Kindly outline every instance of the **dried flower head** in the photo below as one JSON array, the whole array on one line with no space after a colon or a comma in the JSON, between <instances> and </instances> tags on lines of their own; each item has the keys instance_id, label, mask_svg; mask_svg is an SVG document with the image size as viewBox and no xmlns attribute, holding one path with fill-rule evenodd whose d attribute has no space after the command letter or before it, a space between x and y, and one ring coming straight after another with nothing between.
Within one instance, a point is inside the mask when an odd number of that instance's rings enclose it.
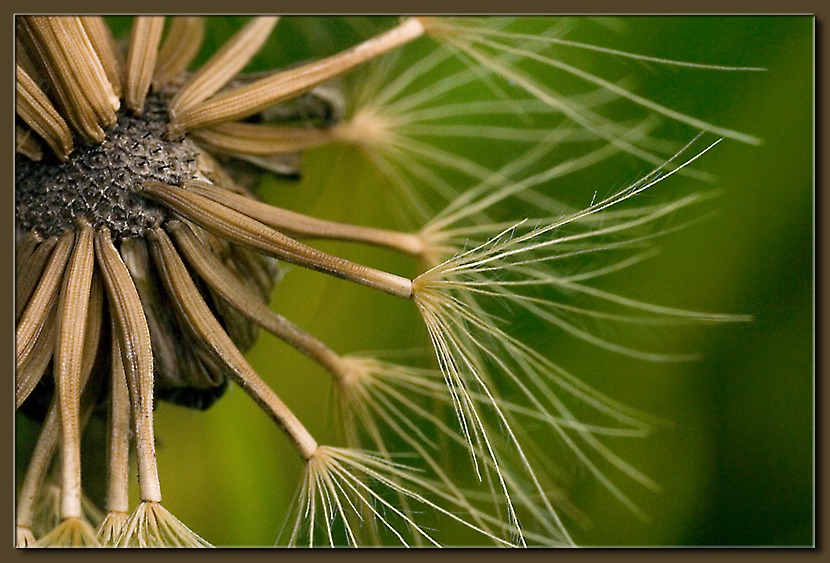
<instances>
[{"instance_id":1,"label":"dried flower head","mask_svg":"<svg viewBox=\"0 0 830 563\"><path fill-rule=\"evenodd\" d=\"M698 201L700 196L675 197L670 203L630 206L625 203L675 174L698 174L689 165L717 142L665 152L669 144L652 136L655 114L748 143L757 139L667 109L615 84L550 57L544 50L553 44L627 58L633 55L566 41L553 34L525 35L494 19L407 18L341 53L274 72L250 74L242 72L269 37L279 18L253 17L193 72L206 24L200 17L135 17L126 45L119 43L101 17L19 16L17 22L16 168L17 290L16 406L43 424L18 492L17 545L179 547L209 545L163 507L153 418L156 400L204 410L220 398L230 381L240 387L282 429L306 467L294 506L285 517L282 540L291 545L442 545L459 529L471 538L463 543L496 545L573 544L563 514L573 513L556 480L555 460L525 427L540 425L623 503L638 510L607 474L609 467L652 489L657 485L607 448L603 436L644 436L650 427L638 414L591 389L511 331L510 315L518 313L611 351L658 361L670 357L610 339L593 329L598 323L643 324L736 320L742 317L687 312L642 303L595 288L588 281L637 263L659 220ZM347 280L411 302L423 318L434 352L431 363L420 358L395 363L376 354L340 354L272 309L268 303L281 273L278 263L291 264ZM353 145L388 180L406 228L391 230L320 219L262 202L246 183L251 164L276 174L297 175L299 154L329 144ZM245 358L261 326L321 366L332 376L342 445L322 445ZM569 206L545 191L552 182L621 152L628 152L655 165L653 173L584 207ZM380 246L415 259L422 273L412 278L359 264L309 246L306 239L328 239ZM107 419L104 515L90 508L82 482L81 441L90 417ZM485 163L430 143L440 137L492 139L510 146L503 162ZM515 63L519 60L554 68L586 82L596 90L565 97ZM622 100L643 107L649 115L635 123L617 123L599 112L604 103ZM428 35L437 45L401 71L393 53ZM130 508L130 455L134 450L140 501ZM446 462L459 456L476 478L461 480ZM553 149L579 152L554 164ZM503 209L526 209L528 215L510 217ZM431 74L436 67L456 64L449 73ZM461 91L460 102L442 101ZM652 63L679 63L639 56Z\"/></svg>"}]
</instances>

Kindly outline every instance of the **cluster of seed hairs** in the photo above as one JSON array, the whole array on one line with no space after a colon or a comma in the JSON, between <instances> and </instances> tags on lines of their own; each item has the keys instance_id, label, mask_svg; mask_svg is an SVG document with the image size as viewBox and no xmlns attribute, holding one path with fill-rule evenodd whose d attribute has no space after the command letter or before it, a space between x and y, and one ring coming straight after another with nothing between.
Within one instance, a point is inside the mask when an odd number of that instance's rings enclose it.
<instances>
[{"instance_id":1,"label":"cluster of seed hairs","mask_svg":"<svg viewBox=\"0 0 830 563\"><path fill-rule=\"evenodd\" d=\"M523 428L540 425L621 501L637 511L596 460L651 488L656 485L605 447L602 436L644 435L650 426L625 407L591 389L511 333L494 302L614 352L659 359L590 332L587 319L645 323L736 319L648 305L595 289L587 281L635 263L643 254L616 256L651 238L642 228L700 199L690 195L660 206L616 207L688 166L708 148L689 158L659 156L650 118L632 126L617 124L594 110L607 100L624 99L657 114L744 141L755 139L680 114L540 54L546 44L589 49L551 37L537 43L495 21L406 17L344 52L272 72L247 75L241 72L266 42L279 17L253 17L196 70L189 70L204 37L205 20L199 17L135 17L127 40L117 42L102 17L18 16L16 22L16 276L16 407L42 425L18 488L16 519L18 546L205 546L209 544L163 508L156 456L153 403L160 400L207 409L233 381L281 428L305 464L297 499L286 517L282 540L290 545L441 544L455 531L489 545L572 544L546 455ZM435 352L431 362L394 363L369 354L340 354L268 306L279 272L277 260L329 274L412 302L422 316ZM252 166L296 176L299 153L332 144L350 145L369 159L410 205L419 230L398 231L319 219L261 202L243 180ZM321 445L243 356L263 326L332 375L343 445ZM648 176L583 208L568 208L539 188L621 151L660 165ZM424 273L412 279L336 257L306 244L305 239L329 239L384 247L414 257ZM106 416L106 467L92 469L107 477L102 515L85 496L81 476L81 440L89 419ZM493 167L431 145L428 138L448 135L530 142L532 147ZM510 65L517 57L555 67L598 87L596 92L568 98ZM438 46L390 74L391 53L430 35ZM476 125L475 115L513 116L524 123L562 118L558 125L524 129ZM492 99L440 106L432 103L470 85ZM589 145L583 156L538 168L555 147ZM456 450L464 453L475 482L462 481L443 461ZM377 63L345 88L346 98L331 81L358 67ZM463 63L447 77L417 84L432 69L453 60ZM129 478L133 454L141 502L131 508ZM526 217L500 217L505 203L534 210ZM613 258L576 270L568 264L608 254ZM596 414L595 421L578 421L573 405ZM456 180L442 181L439 169L449 170ZM429 210L432 202L443 198L442 211ZM416 462L399 464L401 453Z\"/></svg>"}]
</instances>

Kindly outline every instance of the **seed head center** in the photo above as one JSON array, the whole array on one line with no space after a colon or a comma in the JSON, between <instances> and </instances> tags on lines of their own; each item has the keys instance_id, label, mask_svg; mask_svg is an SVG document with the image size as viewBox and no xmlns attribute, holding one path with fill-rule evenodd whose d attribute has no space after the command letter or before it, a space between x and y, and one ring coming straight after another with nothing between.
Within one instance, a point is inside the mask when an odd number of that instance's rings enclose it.
<instances>
[{"instance_id":1,"label":"seed head center","mask_svg":"<svg viewBox=\"0 0 830 563\"><path fill-rule=\"evenodd\" d=\"M135 193L136 187L147 180L177 185L197 174L196 146L186 138L170 139L166 137L167 113L163 101L156 97L148 100L143 115L137 116L124 112L119 114L117 124L107 130L104 142L96 144L79 141L67 162L60 162L50 154L38 163L19 156L16 163L16 221L19 229L36 232L43 236L57 236L74 228L77 218L84 218L95 227L107 226L116 238L141 237L147 228L157 225L167 217L167 211L157 204Z\"/></svg>"}]
</instances>

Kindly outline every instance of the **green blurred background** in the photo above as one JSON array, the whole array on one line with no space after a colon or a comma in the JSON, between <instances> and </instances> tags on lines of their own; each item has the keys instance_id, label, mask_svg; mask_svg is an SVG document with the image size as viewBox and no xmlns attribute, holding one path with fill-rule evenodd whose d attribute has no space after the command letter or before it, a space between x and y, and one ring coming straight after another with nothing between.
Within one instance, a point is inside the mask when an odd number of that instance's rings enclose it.
<instances>
[{"instance_id":1,"label":"green blurred background","mask_svg":"<svg viewBox=\"0 0 830 563\"><path fill-rule=\"evenodd\" d=\"M576 472L569 496L586 517L571 530L582 545L811 545L814 539L813 404L813 19L809 17L751 17L627 17L576 20L565 38L651 56L735 66L767 67L765 73L721 72L667 67L583 52L563 51L572 61L589 60L591 71L613 80L629 77L630 85L645 97L708 121L763 138L760 147L725 140L697 166L716 178L710 185L687 177L671 181L720 194L699 211L706 219L660 240L661 254L616 276L602 287L649 302L694 310L752 314L754 322L681 330L683 348L702 353L701 361L676 364L652 364L594 351L577 343L557 346L556 361L603 392L671 423L648 438L615 442L614 450L660 484L663 490L653 493L621 477L616 481L650 518L638 520L585 473ZM280 434L240 390L234 389L205 414L162 404L157 409L160 468L166 506L215 545L270 545L274 542L297 483L300 461ZM274 294L278 311L342 351L412 348L420 334L414 306L349 284L292 268ZM347 149L313 150L304 156L302 182L267 181L265 198L295 209L325 217L367 224L389 224L389 212L371 186L378 183ZM324 373L267 334L247 356L317 436L331 437L331 391ZM329 53L356 40L365 27L382 23L365 18L355 26L306 18L283 18L252 68L270 68ZM588 190L617 188L649 171L649 166L629 160L630 168L589 171L579 180ZM332 245L322 247L404 274L414 274L414 265L383 251ZM203 58L246 19L213 17ZM689 128L677 133L691 139Z\"/></svg>"}]
</instances>

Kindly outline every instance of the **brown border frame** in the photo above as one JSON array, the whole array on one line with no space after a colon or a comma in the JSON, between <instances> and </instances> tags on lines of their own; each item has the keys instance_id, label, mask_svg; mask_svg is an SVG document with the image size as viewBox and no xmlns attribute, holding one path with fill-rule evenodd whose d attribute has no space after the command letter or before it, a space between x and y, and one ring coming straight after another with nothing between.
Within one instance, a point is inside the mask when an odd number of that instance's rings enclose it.
<instances>
[{"instance_id":1,"label":"brown border frame","mask_svg":"<svg viewBox=\"0 0 830 563\"><path fill-rule=\"evenodd\" d=\"M584 0L574 3L541 3L537 0L513 0L509 3L480 0L473 2L460 0L446 1L425 0L395 3L393 12L389 3L376 0L359 0L346 3L329 0L305 0L299 10L285 3L247 1L233 5L237 13L263 13L275 11L298 14L321 13L497 13L584 14L588 13L633 14L814 14L816 18L816 116L815 253L816 415L816 549L675 549L579 550L575 552L552 552L545 550L513 554L518 558L535 561L553 557L560 561L584 561L612 559L616 561L665 560L687 560L705 557L709 560L744 561L775 561L793 558L816 559L825 555L828 525L823 518L826 512L827 492L821 482L822 470L828 467L828 448L822 448L827 418L822 412L830 386L822 383L824 366L819 353L830 345L821 330L827 306L821 295L821 281L828 279L828 261L824 259L824 250L829 247L827 229L822 228L822 220L828 201L823 197L826 177L822 174L820 163L830 161L827 149L822 142L827 124L827 115L823 110L823 95L827 93L827 73L821 72L822 64L826 64L828 44L823 36L829 4L815 0L759 0L751 4L734 0L703 0L674 2L639 0L622 3L611 0ZM207 557L214 560L235 560L240 557L291 558L359 558L390 557L389 551L333 552L294 552L262 550L224 551L213 553L123 553L118 556L130 558L146 556L172 558ZM13 532L13 486L14 458L10 455L0 467L0 482L7 484L2 489L2 529L6 535L2 543L4 556L33 561L48 557L97 557L96 553L49 553L15 550ZM13 60L13 13L18 12L58 12L119 13L123 5L87 0L69 5L55 0L35 3L12 0L4 22L10 32L3 44L3 57L8 63ZM3 208L6 215L5 227L7 234L0 245L2 263L8 265L13 257L13 195L9 195ZM394 554L394 557L447 557L453 560L502 557L502 552L474 550L455 550L442 555L428 553ZM177 3L176 12L226 13L229 6L226 2ZM14 330L11 321L2 325L2 351L12 372ZM2 434L3 451L13 451L14 431L14 410L10 407L6 415L7 431ZM5 139L3 155L8 180L13 183L13 137L10 133ZM2 268L0 295L13 295L13 268ZM169 3L151 0L135 6L147 13L171 8ZM13 300L8 297L0 302L0 319L12 319ZM2 92L8 104L13 105L12 79ZM101 556L109 557L114 554L101 552Z\"/></svg>"}]
</instances>

